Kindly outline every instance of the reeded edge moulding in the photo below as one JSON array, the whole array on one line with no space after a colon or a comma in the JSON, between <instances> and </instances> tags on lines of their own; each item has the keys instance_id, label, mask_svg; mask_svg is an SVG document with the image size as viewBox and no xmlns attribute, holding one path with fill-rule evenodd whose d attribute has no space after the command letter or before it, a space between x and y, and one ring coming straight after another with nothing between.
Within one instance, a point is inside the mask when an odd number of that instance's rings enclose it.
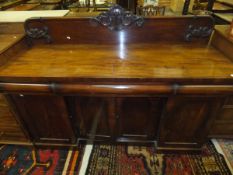
<instances>
[{"instance_id":1,"label":"reeded edge moulding","mask_svg":"<svg viewBox=\"0 0 233 175\"><path fill-rule=\"evenodd\" d=\"M144 20L142 17L135 15L131 12L130 11L126 11L120 6L116 4L114 4L109 10L109 11L101 13L100 15L91 19L90 21L93 25L97 25L100 24L104 26L105 26L111 30L118 31L125 29L125 28L134 24L138 27L139 27L143 26L144 22Z\"/></svg>"}]
</instances>

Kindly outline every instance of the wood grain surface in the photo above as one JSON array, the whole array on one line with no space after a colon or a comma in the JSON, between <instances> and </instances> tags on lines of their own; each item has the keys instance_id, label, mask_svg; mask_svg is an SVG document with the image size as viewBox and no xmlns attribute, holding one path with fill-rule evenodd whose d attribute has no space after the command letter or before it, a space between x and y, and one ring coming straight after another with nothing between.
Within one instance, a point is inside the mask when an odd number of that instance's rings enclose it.
<instances>
[{"instance_id":1,"label":"wood grain surface","mask_svg":"<svg viewBox=\"0 0 233 175\"><path fill-rule=\"evenodd\" d=\"M1 66L0 73L0 78L9 77L24 77L41 79L46 78L48 79L53 78L103 78L109 79L126 78L160 78L164 79L169 78L192 79L206 79L210 78L229 79L233 81L233 63L221 53L214 48L189 45L153 44L148 44L114 45L69 45L39 45L19 54L15 55L14 59Z\"/></svg>"},{"instance_id":2,"label":"wood grain surface","mask_svg":"<svg viewBox=\"0 0 233 175\"><path fill-rule=\"evenodd\" d=\"M165 16L158 17L144 18L144 23L142 27L138 27L134 24L125 28L124 30L120 31L115 31L109 30L106 26L90 21L91 18L79 18L75 17L57 18L53 18L31 19L27 20L27 24L31 27L40 27L47 26L49 29L49 34L52 38L53 45L54 44L117 44L121 43L123 38L125 44L140 43L154 43L161 42L174 43L181 42L187 44L185 40L185 36L191 24L194 28L197 27L207 27L207 29L213 28L214 22L212 18L208 16L200 16L196 17L190 16L171 16L173 17ZM206 45L209 40L209 36L205 37L193 37L191 44L196 43ZM68 35L71 39L66 39Z\"/></svg>"},{"instance_id":3,"label":"wood grain surface","mask_svg":"<svg viewBox=\"0 0 233 175\"><path fill-rule=\"evenodd\" d=\"M1 53L6 50L10 48L12 45L14 43L23 37L24 37L24 34L0 34L0 53Z\"/></svg>"}]
</instances>

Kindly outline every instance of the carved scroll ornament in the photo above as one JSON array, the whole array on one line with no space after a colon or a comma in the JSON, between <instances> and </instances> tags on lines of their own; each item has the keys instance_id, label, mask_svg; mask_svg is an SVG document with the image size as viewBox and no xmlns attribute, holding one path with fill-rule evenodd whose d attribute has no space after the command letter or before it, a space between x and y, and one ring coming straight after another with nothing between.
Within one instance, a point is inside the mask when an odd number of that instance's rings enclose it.
<instances>
[{"instance_id":1,"label":"carved scroll ornament","mask_svg":"<svg viewBox=\"0 0 233 175\"><path fill-rule=\"evenodd\" d=\"M52 40L50 35L49 34L49 30L47 26L43 23L42 19L40 19L39 21L38 19L39 25L36 27L31 27L30 24L30 20L25 22L25 27L24 25L26 35L29 43L30 44L32 43L32 39L45 39L46 43L51 43Z\"/></svg>"},{"instance_id":2,"label":"carved scroll ornament","mask_svg":"<svg viewBox=\"0 0 233 175\"><path fill-rule=\"evenodd\" d=\"M144 20L142 17L132 14L132 12L126 11L120 6L116 4L112 6L109 11L101 13L100 15L96 17L91 19L91 23L94 24L100 24L107 27L111 30L116 30L118 31L123 29L134 24L138 27L139 27L143 26Z\"/></svg>"},{"instance_id":3,"label":"carved scroll ornament","mask_svg":"<svg viewBox=\"0 0 233 175\"><path fill-rule=\"evenodd\" d=\"M213 28L205 26L199 26L189 25L187 31L185 35L185 40L188 41L192 41L193 38L202 38L209 37L211 34L213 30Z\"/></svg>"}]
</instances>

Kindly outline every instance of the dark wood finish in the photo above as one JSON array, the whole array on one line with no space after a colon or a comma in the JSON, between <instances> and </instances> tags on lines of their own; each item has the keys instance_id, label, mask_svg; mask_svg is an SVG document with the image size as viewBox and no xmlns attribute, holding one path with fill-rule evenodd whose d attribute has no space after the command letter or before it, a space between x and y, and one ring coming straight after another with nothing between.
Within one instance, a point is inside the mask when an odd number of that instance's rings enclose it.
<instances>
[{"instance_id":1,"label":"dark wood finish","mask_svg":"<svg viewBox=\"0 0 233 175\"><path fill-rule=\"evenodd\" d=\"M30 135L34 142L49 142L68 143L72 143L76 142L69 118L70 117L67 111L67 109L63 98L58 96L31 95L18 94L16 95L11 95L12 101L15 105L19 113L20 118L24 125L28 130Z\"/></svg>"},{"instance_id":2,"label":"dark wood finish","mask_svg":"<svg viewBox=\"0 0 233 175\"><path fill-rule=\"evenodd\" d=\"M74 18L54 18L42 19L42 23L37 19L31 19L26 22L33 27L47 26L49 29L49 34L51 35L54 44L64 43L71 44L120 44L123 38L125 44L136 43L155 43L159 41L180 42L185 42L184 38L184 34L187 30L189 25L191 24L195 26L205 26L212 29L214 23L212 18L207 16L203 16L195 17L188 16L186 17L156 17L156 20L152 18L145 18L145 21L143 27L139 28L133 25L125 30L124 31L112 32L107 28L103 26L96 26L91 23L89 18L82 18L78 19ZM209 38L200 38L192 42L194 43L202 43L206 45ZM71 38L67 38L68 35ZM66 26L65 28L61 26ZM149 31L151 32L144 32ZM98 35L95 34L98 33Z\"/></svg>"},{"instance_id":3,"label":"dark wood finish","mask_svg":"<svg viewBox=\"0 0 233 175\"><path fill-rule=\"evenodd\" d=\"M3 144L29 144L29 140L27 134L20 123L16 115L15 116L15 111L9 103L8 99L4 94L0 94L0 143ZM3 23L1 24L0 25L0 53L5 53L0 56L0 64L5 64L3 63L7 60L6 56L13 56L11 55L16 52L14 51L20 48L19 47L11 48L14 43L20 41L24 36L23 31L20 30L20 26L22 30L22 24L16 23L18 24L11 24ZM14 27L19 27L19 29L14 29ZM10 50L12 51L7 51Z\"/></svg>"},{"instance_id":4,"label":"dark wood finish","mask_svg":"<svg viewBox=\"0 0 233 175\"><path fill-rule=\"evenodd\" d=\"M201 80L212 82L224 82L233 80L231 76L233 67L232 63L220 52L210 47L207 51L205 47L198 46L194 48L192 45L182 45L156 44L150 45L146 44L132 45L127 46L121 51L120 46L100 45L83 45L39 45L21 54L15 55L14 58L10 57L11 61L8 60L7 66L2 66L0 72L0 77L2 81L14 82L16 81L23 82L26 80L30 82L41 82L61 81L65 82L84 81L113 81L132 82L141 81L152 82L156 80L156 82L169 82L173 81L178 83L183 81L190 82L195 81L201 83Z\"/></svg>"},{"instance_id":5,"label":"dark wood finish","mask_svg":"<svg viewBox=\"0 0 233 175\"><path fill-rule=\"evenodd\" d=\"M75 97L75 102L74 100L75 108L75 113L73 114L75 122L75 128L78 128L79 137L89 139L109 139L110 137L110 125L108 121L108 103L107 99L102 98L98 97Z\"/></svg>"},{"instance_id":6,"label":"dark wood finish","mask_svg":"<svg viewBox=\"0 0 233 175\"><path fill-rule=\"evenodd\" d=\"M207 133L212 123L214 118L219 110L222 104L223 98L209 97L191 97L177 96L175 97L170 97L166 105L166 111L163 117L160 125L159 142L159 147L170 147L188 148L192 147L200 148L200 147L206 139Z\"/></svg>"},{"instance_id":7,"label":"dark wood finish","mask_svg":"<svg viewBox=\"0 0 233 175\"><path fill-rule=\"evenodd\" d=\"M169 85L162 84L154 85L130 85L126 84L122 85L113 85L91 84L59 84L55 83L51 84L39 84L17 83L0 83L0 91L4 92L19 93L21 92L26 93L33 93L54 94L52 93L61 94L76 94L78 93L84 95L91 95L93 96L102 94L103 95L136 95L140 96L155 95L160 95L164 94L168 95L177 94L187 94L200 95L204 95L233 94L233 85L177 85L179 84Z\"/></svg>"},{"instance_id":8,"label":"dark wood finish","mask_svg":"<svg viewBox=\"0 0 233 175\"><path fill-rule=\"evenodd\" d=\"M142 27L144 23L144 19L140 16L135 15L131 12L126 11L125 9L118 5L113 5L108 11L100 14L96 17L92 18L90 21L92 25L101 25L108 28L109 30L116 31L121 31L129 27L134 25L136 27ZM119 20L120 19L122 20Z\"/></svg>"},{"instance_id":9,"label":"dark wood finish","mask_svg":"<svg viewBox=\"0 0 233 175\"><path fill-rule=\"evenodd\" d=\"M21 93L19 92L28 93L33 93L31 92L36 93L34 92L39 93L50 93L52 92L52 88L53 84L31 84L9 83L0 83L0 91L5 91L15 93Z\"/></svg>"},{"instance_id":10,"label":"dark wood finish","mask_svg":"<svg viewBox=\"0 0 233 175\"><path fill-rule=\"evenodd\" d=\"M148 140L155 141L158 133L159 123L160 119L163 109L163 99L157 98L144 98L133 97L129 98L117 98L117 112L116 117L118 124L117 131L118 129L118 137L135 140Z\"/></svg>"},{"instance_id":11,"label":"dark wood finish","mask_svg":"<svg viewBox=\"0 0 233 175\"><path fill-rule=\"evenodd\" d=\"M97 85L99 84L94 85L74 84L63 84L58 85L54 85L54 91L57 93L68 94L72 94L79 93L89 95L102 94L109 95L113 94L122 95L133 95L160 94L172 94L173 90L173 86L163 85Z\"/></svg>"},{"instance_id":12,"label":"dark wood finish","mask_svg":"<svg viewBox=\"0 0 233 175\"><path fill-rule=\"evenodd\" d=\"M185 85L177 87L176 94L184 94L203 95L215 95L222 94L220 95L227 94L232 94L233 92L233 86L231 85L199 85Z\"/></svg>"},{"instance_id":13,"label":"dark wood finish","mask_svg":"<svg viewBox=\"0 0 233 175\"><path fill-rule=\"evenodd\" d=\"M233 63L228 57L211 45L207 45L209 37L197 37L189 42L185 42L185 36L190 25L209 28L213 27L213 20L208 17L165 17L145 19L145 25L139 28L133 25L121 31L112 31L104 26L92 26L89 19L71 18L51 18L39 20L33 19L28 21L31 27L48 27L48 33L53 41L48 45L42 40L33 40L32 47L27 47L25 39L16 41L0 55L4 59L0 67L0 91L11 95L10 101L16 106L17 112L25 129L29 132L32 140L37 144L46 144L51 143L55 144L74 143L76 139L91 139L117 141L134 141L145 142L158 140L159 150L200 150L202 143L206 140L214 119L220 114L225 98L233 95ZM231 111L226 114L231 116ZM23 93L23 97L18 96Z\"/></svg>"}]
</instances>

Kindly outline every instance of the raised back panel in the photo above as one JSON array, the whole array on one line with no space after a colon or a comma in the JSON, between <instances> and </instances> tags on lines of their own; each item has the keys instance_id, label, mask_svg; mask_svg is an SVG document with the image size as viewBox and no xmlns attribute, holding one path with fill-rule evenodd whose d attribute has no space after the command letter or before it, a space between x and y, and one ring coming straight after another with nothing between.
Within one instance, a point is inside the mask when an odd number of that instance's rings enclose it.
<instances>
[{"instance_id":1,"label":"raised back panel","mask_svg":"<svg viewBox=\"0 0 233 175\"><path fill-rule=\"evenodd\" d=\"M135 43L144 43L167 42L172 42L201 43L206 44L212 31L213 25L213 21L211 17L205 16L196 17L190 16L186 16L184 17L165 17L145 18L143 26L139 27L133 24L133 25L127 27L120 31L111 30L105 26L101 25L94 25L90 22L90 18L49 18L31 19L27 20L26 25L26 30L33 28L38 28L40 29L44 27L48 29L48 35L51 39L52 43L59 44L118 44L122 43L126 44Z\"/></svg>"}]
</instances>

